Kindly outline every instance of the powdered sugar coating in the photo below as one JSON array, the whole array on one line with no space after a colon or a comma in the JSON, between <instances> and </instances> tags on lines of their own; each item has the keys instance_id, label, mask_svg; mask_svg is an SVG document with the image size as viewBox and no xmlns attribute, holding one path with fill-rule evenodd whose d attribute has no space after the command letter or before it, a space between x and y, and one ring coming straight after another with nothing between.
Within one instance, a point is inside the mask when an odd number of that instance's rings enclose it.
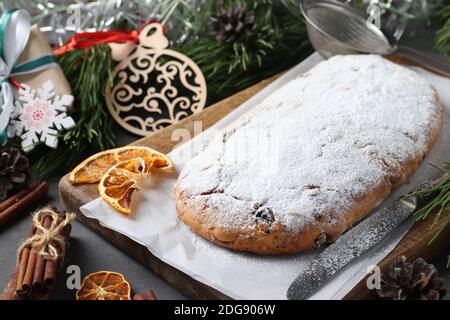
<instances>
[{"instance_id":1,"label":"powdered sugar coating","mask_svg":"<svg viewBox=\"0 0 450 320\"><path fill-rule=\"evenodd\" d=\"M337 56L321 63L302 76L284 85L232 126L219 135L198 155L187 164L180 175L178 186L180 192L189 194L190 198L206 203L210 219L216 226L233 229L257 224L255 216L259 211L269 210L269 218L280 223L289 231L299 232L306 223L340 223L346 212L359 197L382 184L390 173L398 171L404 163L411 159L420 158L425 154L430 137L430 129L439 126L440 113L434 90L428 83L412 71L392 63L376 55L359 55L355 56ZM320 219L327 216L327 221Z\"/></svg>"}]
</instances>

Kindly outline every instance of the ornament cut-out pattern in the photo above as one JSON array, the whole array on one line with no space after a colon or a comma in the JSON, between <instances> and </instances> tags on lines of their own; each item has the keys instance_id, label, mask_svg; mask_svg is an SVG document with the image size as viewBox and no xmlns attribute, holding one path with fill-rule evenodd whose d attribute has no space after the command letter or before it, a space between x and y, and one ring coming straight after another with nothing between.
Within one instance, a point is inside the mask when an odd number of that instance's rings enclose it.
<instances>
[{"instance_id":1,"label":"ornament cut-out pattern","mask_svg":"<svg viewBox=\"0 0 450 320\"><path fill-rule=\"evenodd\" d=\"M22 83L22 87L18 92L19 95L15 102L15 108L11 114L11 118L8 130L8 135L11 139L16 136L20 136L22 140L22 147L25 152L30 152L40 141L52 148L57 148L58 142L58 132L64 129L70 129L75 126L75 122L71 117L67 115L67 108L71 106L74 100L73 95L67 95L57 96L54 92L54 85L52 81L48 80L43 84L41 89L35 90L28 85Z\"/></svg>"},{"instance_id":2,"label":"ornament cut-out pattern","mask_svg":"<svg viewBox=\"0 0 450 320\"><path fill-rule=\"evenodd\" d=\"M116 121L127 130L135 134L144 136L175 123L188 116L203 110L206 102L206 82L200 69L193 61L181 53L168 49L169 42L163 33L163 26L158 23L151 23L140 32L138 45L131 46L127 44L112 46L116 56L127 56L113 71L113 83L107 87L106 100L109 110ZM125 55L123 51L118 53L120 49L125 50Z\"/></svg>"}]
</instances>

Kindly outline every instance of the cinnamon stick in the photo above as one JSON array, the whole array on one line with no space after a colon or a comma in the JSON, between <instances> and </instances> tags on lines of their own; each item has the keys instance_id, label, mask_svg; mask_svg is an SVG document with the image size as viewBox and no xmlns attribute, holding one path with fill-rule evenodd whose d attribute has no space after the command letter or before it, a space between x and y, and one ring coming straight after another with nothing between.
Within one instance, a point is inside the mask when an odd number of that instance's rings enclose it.
<instances>
[{"instance_id":1,"label":"cinnamon stick","mask_svg":"<svg viewBox=\"0 0 450 320\"><path fill-rule=\"evenodd\" d=\"M44 278L46 267L46 261L47 260L43 259L39 254L36 261L36 264L34 270L34 274L33 278L32 285L34 291L41 291L41 292L45 291ZM48 230L51 224L52 220L50 216L45 216L43 223L43 227Z\"/></svg>"},{"instance_id":2,"label":"cinnamon stick","mask_svg":"<svg viewBox=\"0 0 450 320\"><path fill-rule=\"evenodd\" d=\"M18 281L17 288L16 292L18 296L26 298L30 296L33 291L33 287L35 275L38 267L41 262L40 257L37 250L30 248L28 251L28 259L25 271L23 277L22 281ZM50 216L46 216L42 219L44 224L47 220L47 228L49 228L52 220ZM38 235L42 234L42 230L38 230L34 233ZM44 265L44 271L45 269L45 263Z\"/></svg>"},{"instance_id":3,"label":"cinnamon stick","mask_svg":"<svg viewBox=\"0 0 450 320\"><path fill-rule=\"evenodd\" d=\"M18 295L22 294L27 295L31 294L31 289L29 293L27 290L23 291L22 284L24 281L26 274L29 261L30 253L31 253L29 248L25 248L22 252L17 268L18 270L17 274L16 293L21 292ZM36 228L32 223L28 237L33 237L36 232Z\"/></svg>"},{"instance_id":4,"label":"cinnamon stick","mask_svg":"<svg viewBox=\"0 0 450 320\"><path fill-rule=\"evenodd\" d=\"M28 261L24 275L24 277L22 283L18 283L18 288L16 291L17 295L21 296L22 297L28 297L31 295L32 291L32 284L35 266L37 257L37 253L36 250L31 248L29 251L29 256Z\"/></svg>"},{"instance_id":5,"label":"cinnamon stick","mask_svg":"<svg viewBox=\"0 0 450 320\"><path fill-rule=\"evenodd\" d=\"M1 203L0 204L0 225L4 224L11 219L24 212L29 207L39 200L43 198L47 195L48 191L48 183L44 181L42 182L37 181L30 184L28 188L19 192Z\"/></svg>"},{"instance_id":6,"label":"cinnamon stick","mask_svg":"<svg viewBox=\"0 0 450 320\"><path fill-rule=\"evenodd\" d=\"M58 269L59 261L51 260L46 260L46 265L44 277L44 285L48 287L52 285ZM61 223L63 219L63 215L58 215L58 219L57 224ZM56 249L57 248L58 252L62 251L61 250L58 245L59 244L55 244ZM60 258L57 259L60 260Z\"/></svg>"},{"instance_id":7,"label":"cinnamon stick","mask_svg":"<svg viewBox=\"0 0 450 320\"><path fill-rule=\"evenodd\" d=\"M53 283L57 273L63 262L64 256L65 255L61 255L56 261L51 260L47 260L46 262L44 278L44 284L46 287L50 287ZM66 244L70 234L71 230L71 226L69 223L68 225L64 227L61 231L61 235L64 239ZM55 243L55 246L59 252L62 252L63 248L60 248L58 243ZM60 216L58 223L62 223L60 222L65 219L65 214L64 214Z\"/></svg>"},{"instance_id":8,"label":"cinnamon stick","mask_svg":"<svg viewBox=\"0 0 450 320\"><path fill-rule=\"evenodd\" d=\"M32 190L38 186L40 182L38 181L33 181L27 188L22 190L8 198L2 202L0 204L0 212L4 211L6 209L15 203L21 198L22 198Z\"/></svg>"}]
</instances>

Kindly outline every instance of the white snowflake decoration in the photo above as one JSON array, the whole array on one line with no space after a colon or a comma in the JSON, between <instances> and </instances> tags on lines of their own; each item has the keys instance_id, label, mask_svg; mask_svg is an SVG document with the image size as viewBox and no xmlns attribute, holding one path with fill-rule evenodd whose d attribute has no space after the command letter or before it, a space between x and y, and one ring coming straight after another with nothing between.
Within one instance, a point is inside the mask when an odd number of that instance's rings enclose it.
<instances>
[{"instance_id":1,"label":"white snowflake decoration","mask_svg":"<svg viewBox=\"0 0 450 320\"><path fill-rule=\"evenodd\" d=\"M41 89L34 90L26 84L22 84L23 88L19 90L19 96L15 103L15 107L11 115L11 120L8 129L8 133L9 137L21 136L22 142L22 147L25 152L31 151L36 145L40 141L52 148L57 148L58 142L57 133L63 129L72 129L75 125L74 120L66 114L67 108L72 105L74 98L70 95L57 96L54 92L54 86L52 81L48 80L43 84Z\"/></svg>"}]
</instances>

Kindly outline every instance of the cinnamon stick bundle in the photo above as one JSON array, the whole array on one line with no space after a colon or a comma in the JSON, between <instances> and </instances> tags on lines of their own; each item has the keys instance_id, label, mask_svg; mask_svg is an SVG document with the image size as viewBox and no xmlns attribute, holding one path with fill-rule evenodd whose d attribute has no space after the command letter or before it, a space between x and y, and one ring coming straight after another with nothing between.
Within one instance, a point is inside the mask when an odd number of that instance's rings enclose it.
<instances>
[{"instance_id":1,"label":"cinnamon stick bundle","mask_svg":"<svg viewBox=\"0 0 450 320\"><path fill-rule=\"evenodd\" d=\"M18 260L15 273L16 279L12 279L7 287L8 288L12 287L11 283L15 280L13 294L6 295L5 299L13 299L17 298L26 299L38 299L43 296L47 296L56 277L57 272L63 264L65 250L65 246L70 235L71 227L70 223L74 216L71 212L67 214L57 212L55 207L48 207L40 210L33 218L33 223L30 229L29 238L19 247ZM40 248L37 244L43 244Z\"/></svg>"},{"instance_id":2,"label":"cinnamon stick bundle","mask_svg":"<svg viewBox=\"0 0 450 320\"><path fill-rule=\"evenodd\" d=\"M29 187L21 191L0 203L0 225L1 225L22 213L24 213L27 209L38 201L42 199L47 195L49 188L47 182L43 181L35 181L30 184Z\"/></svg>"}]
</instances>

